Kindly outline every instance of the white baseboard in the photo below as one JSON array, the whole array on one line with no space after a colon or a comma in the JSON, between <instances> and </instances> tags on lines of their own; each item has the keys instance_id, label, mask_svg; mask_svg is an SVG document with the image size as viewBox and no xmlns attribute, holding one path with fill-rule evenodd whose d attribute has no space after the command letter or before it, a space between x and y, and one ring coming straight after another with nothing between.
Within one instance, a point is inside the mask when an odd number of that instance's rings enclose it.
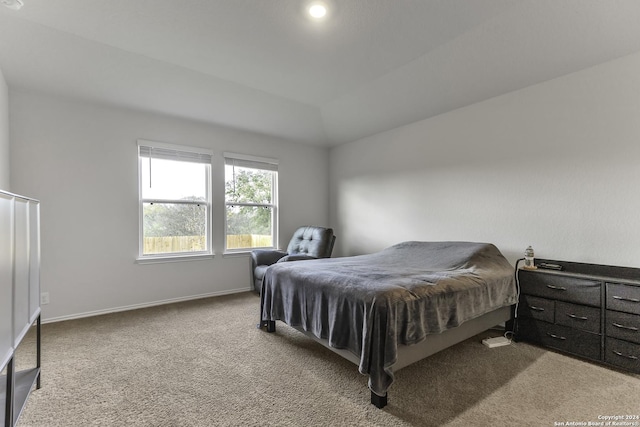
<instances>
[{"instance_id":1,"label":"white baseboard","mask_svg":"<svg viewBox=\"0 0 640 427\"><path fill-rule=\"evenodd\" d=\"M226 291L221 291L210 293L190 296L163 300L112 308L87 312L75 314L44 319L42 319L42 324L58 322L63 321L83 318L101 315L150 307L175 303L206 298L233 294L251 291L253 288L248 287L243 289L237 289Z\"/></svg>"}]
</instances>

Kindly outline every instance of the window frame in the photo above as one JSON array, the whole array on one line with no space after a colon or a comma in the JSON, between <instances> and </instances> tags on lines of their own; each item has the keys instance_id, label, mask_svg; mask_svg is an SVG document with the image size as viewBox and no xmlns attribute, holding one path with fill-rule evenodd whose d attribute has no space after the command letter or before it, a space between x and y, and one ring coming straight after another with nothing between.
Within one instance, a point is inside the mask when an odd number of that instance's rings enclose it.
<instances>
[{"instance_id":1,"label":"window frame","mask_svg":"<svg viewBox=\"0 0 640 427\"><path fill-rule=\"evenodd\" d=\"M225 186L224 201L224 254L238 254L247 253L257 249L275 249L279 248L279 210L278 189L279 159L271 158L228 152L223 152L223 159L225 168L224 179ZM243 206L264 207L268 207L272 209L271 225L272 229L272 246L245 248L229 249L227 245L228 243L227 232L228 228L227 219L227 209L230 205ZM226 188L226 184L227 180L226 173L227 160L237 160L247 164L253 163L258 167L261 163L266 167L261 170L269 170L273 172L272 181L272 200L271 204L263 203L231 202L227 201ZM254 169L260 170L262 168L256 167Z\"/></svg>"},{"instance_id":2,"label":"window frame","mask_svg":"<svg viewBox=\"0 0 640 427\"><path fill-rule=\"evenodd\" d=\"M138 255L136 259L136 264L170 262L203 259L211 259L214 255L212 226L213 222L212 197L212 173L213 151L201 148L140 139L137 141L138 161L138 202L139 222ZM173 199L145 199L142 195L142 161L149 158L141 156L141 147L174 151L180 153L209 157L209 161L195 162L205 165L205 192L207 200L205 202ZM206 249L202 251L178 252L171 252L155 254L144 254L144 203L186 204L191 205L205 205L205 235Z\"/></svg>"}]
</instances>

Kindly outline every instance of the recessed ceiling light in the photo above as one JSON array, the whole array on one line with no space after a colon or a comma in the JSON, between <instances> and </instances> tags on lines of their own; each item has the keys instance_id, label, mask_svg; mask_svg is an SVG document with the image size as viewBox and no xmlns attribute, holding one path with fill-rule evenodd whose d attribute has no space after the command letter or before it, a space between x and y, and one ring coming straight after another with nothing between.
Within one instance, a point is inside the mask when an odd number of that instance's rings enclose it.
<instances>
[{"instance_id":1,"label":"recessed ceiling light","mask_svg":"<svg viewBox=\"0 0 640 427\"><path fill-rule=\"evenodd\" d=\"M326 4L322 2L313 2L308 5L307 11L311 18L318 20L320 20L326 17L328 12L328 9Z\"/></svg>"},{"instance_id":2,"label":"recessed ceiling light","mask_svg":"<svg viewBox=\"0 0 640 427\"><path fill-rule=\"evenodd\" d=\"M18 10L22 8L24 4L22 0L0 0L1 3L8 8L12 9L13 10Z\"/></svg>"}]
</instances>

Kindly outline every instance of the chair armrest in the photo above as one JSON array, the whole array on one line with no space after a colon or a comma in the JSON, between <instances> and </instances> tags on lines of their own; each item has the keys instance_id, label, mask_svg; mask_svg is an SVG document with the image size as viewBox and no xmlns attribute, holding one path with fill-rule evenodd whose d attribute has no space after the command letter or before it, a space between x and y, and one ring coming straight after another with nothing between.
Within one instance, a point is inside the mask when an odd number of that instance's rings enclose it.
<instances>
[{"instance_id":1,"label":"chair armrest","mask_svg":"<svg viewBox=\"0 0 640 427\"><path fill-rule=\"evenodd\" d=\"M288 252L277 250L261 249L251 251L251 257L253 266L264 265L271 265L275 263L280 259L286 256Z\"/></svg>"}]
</instances>

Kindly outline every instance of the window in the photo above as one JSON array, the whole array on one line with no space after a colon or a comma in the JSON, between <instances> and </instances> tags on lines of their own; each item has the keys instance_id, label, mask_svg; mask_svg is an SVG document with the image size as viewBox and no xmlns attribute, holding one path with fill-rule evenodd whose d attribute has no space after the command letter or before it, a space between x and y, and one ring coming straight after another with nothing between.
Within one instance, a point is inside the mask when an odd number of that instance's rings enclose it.
<instances>
[{"instance_id":1,"label":"window","mask_svg":"<svg viewBox=\"0 0 640 427\"><path fill-rule=\"evenodd\" d=\"M212 153L208 150L139 140L138 144L139 160L139 215L140 219L139 260L151 260L161 258L212 255L211 232L211 164Z\"/></svg>"},{"instance_id":2,"label":"window","mask_svg":"<svg viewBox=\"0 0 640 427\"><path fill-rule=\"evenodd\" d=\"M226 215L225 250L229 252L250 250L257 248L273 248L277 246L277 184L278 160L230 153L224 153L225 161L225 193Z\"/></svg>"}]
</instances>

